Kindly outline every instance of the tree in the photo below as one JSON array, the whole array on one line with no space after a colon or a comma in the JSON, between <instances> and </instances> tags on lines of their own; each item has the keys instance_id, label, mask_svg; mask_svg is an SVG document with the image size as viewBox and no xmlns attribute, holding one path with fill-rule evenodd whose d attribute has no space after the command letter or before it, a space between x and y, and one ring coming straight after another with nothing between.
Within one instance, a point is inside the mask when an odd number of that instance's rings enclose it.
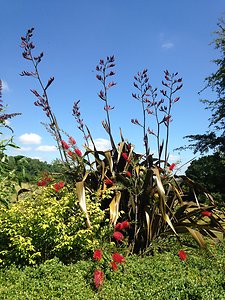
<instances>
[{"instance_id":1,"label":"tree","mask_svg":"<svg viewBox=\"0 0 225 300\"><path fill-rule=\"evenodd\" d=\"M220 52L220 57L212 61L218 66L218 70L205 79L207 83L205 88L201 92L207 88L209 88L216 93L216 99L210 100L200 100L206 105L206 109L211 111L212 115L209 121L209 130L206 134L189 135L184 137L188 139L189 144L186 148L192 149L195 153L199 152L202 154L212 149L214 153L219 152L225 155L225 127L224 129L225 121L225 25L225 20L220 18L218 25L219 29L214 33L218 36L213 42L215 46Z\"/></svg>"}]
</instances>

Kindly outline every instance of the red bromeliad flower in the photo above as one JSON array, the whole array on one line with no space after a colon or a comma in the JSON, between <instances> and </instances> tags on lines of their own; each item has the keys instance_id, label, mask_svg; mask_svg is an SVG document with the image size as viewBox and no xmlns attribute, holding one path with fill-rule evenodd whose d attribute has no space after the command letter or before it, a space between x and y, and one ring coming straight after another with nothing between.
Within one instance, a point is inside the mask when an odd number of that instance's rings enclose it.
<instances>
[{"instance_id":1,"label":"red bromeliad flower","mask_svg":"<svg viewBox=\"0 0 225 300\"><path fill-rule=\"evenodd\" d=\"M75 148L75 152L80 158L82 156L82 152L77 148Z\"/></svg>"},{"instance_id":2,"label":"red bromeliad flower","mask_svg":"<svg viewBox=\"0 0 225 300\"><path fill-rule=\"evenodd\" d=\"M103 256L102 250L98 249L94 251L93 258L94 260L99 261L102 259L102 254Z\"/></svg>"},{"instance_id":3,"label":"red bromeliad flower","mask_svg":"<svg viewBox=\"0 0 225 300\"><path fill-rule=\"evenodd\" d=\"M66 150L68 150L70 148L68 144L63 140L61 142L62 147Z\"/></svg>"},{"instance_id":4,"label":"red bromeliad flower","mask_svg":"<svg viewBox=\"0 0 225 300\"><path fill-rule=\"evenodd\" d=\"M177 164L173 163L169 166L169 170L171 170L172 171L176 165Z\"/></svg>"},{"instance_id":5,"label":"red bromeliad flower","mask_svg":"<svg viewBox=\"0 0 225 300\"><path fill-rule=\"evenodd\" d=\"M107 186L112 185L113 185L113 181L109 179L106 179L104 182Z\"/></svg>"},{"instance_id":6,"label":"red bromeliad flower","mask_svg":"<svg viewBox=\"0 0 225 300\"><path fill-rule=\"evenodd\" d=\"M202 216L212 217L210 216L212 216L212 212L207 211L203 211L201 212Z\"/></svg>"},{"instance_id":7,"label":"red bromeliad flower","mask_svg":"<svg viewBox=\"0 0 225 300\"><path fill-rule=\"evenodd\" d=\"M118 268L118 266L115 261L114 261L110 263L113 270L114 271L116 271Z\"/></svg>"},{"instance_id":8,"label":"red bromeliad flower","mask_svg":"<svg viewBox=\"0 0 225 300\"><path fill-rule=\"evenodd\" d=\"M113 234L114 239L118 241L122 241L124 239L124 235L120 232L119 231L115 231Z\"/></svg>"},{"instance_id":9,"label":"red bromeliad flower","mask_svg":"<svg viewBox=\"0 0 225 300\"><path fill-rule=\"evenodd\" d=\"M178 253L179 258L183 261L185 261L187 259L187 255L185 251L184 250L180 250Z\"/></svg>"},{"instance_id":10,"label":"red bromeliad flower","mask_svg":"<svg viewBox=\"0 0 225 300\"><path fill-rule=\"evenodd\" d=\"M97 289L101 286L103 285L104 279L104 272L100 270L96 269L95 268L94 275L94 282L95 286Z\"/></svg>"},{"instance_id":11,"label":"red bromeliad flower","mask_svg":"<svg viewBox=\"0 0 225 300\"><path fill-rule=\"evenodd\" d=\"M125 261L125 259L122 255L118 253L114 253L113 255L112 253L112 258L115 263L121 263Z\"/></svg>"}]
</instances>

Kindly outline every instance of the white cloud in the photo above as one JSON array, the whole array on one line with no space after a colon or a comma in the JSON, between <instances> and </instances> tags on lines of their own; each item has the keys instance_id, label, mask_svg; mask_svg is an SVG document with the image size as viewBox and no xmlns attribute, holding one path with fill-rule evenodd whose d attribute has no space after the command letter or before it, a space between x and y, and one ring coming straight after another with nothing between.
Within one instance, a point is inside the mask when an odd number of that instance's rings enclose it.
<instances>
[{"instance_id":1,"label":"white cloud","mask_svg":"<svg viewBox=\"0 0 225 300\"><path fill-rule=\"evenodd\" d=\"M98 138L94 140L95 145L98 151L104 151L109 150L111 149L111 145L109 140L102 138ZM93 149L93 145L91 145L92 150Z\"/></svg>"},{"instance_id":2,"label":"white cloud","mask_svg":"<svg viewBox=\"0 0 225 300\"><path fill-rule=\"evenodd\" d=\"M174 44L172 42L168 41L169 42L166 42L162 44L162 48L166 49L170 49L174 47Z\"/></svg>"},{"instance_id":3,"label":"white cloud","mask_svg":"<svg viewBox=\"0 0 225 300\"><path fill-rule=\"evenodd\" d=\"M20 136L19 137L19 141L23 144L40 144L42 139L41 136L37 135L39 134L31 133L26 133Z\"/></svg>"},{"instance_id":4,"label":"white cloud","mask_svg":"<svg viewBox=\"0 0 225 300\"><path fill-rule=\"evenodd\" d=\"M170 49L174 47L175 46L173 42L168 38L166 37L165 32L164 34L163 32L159 34L159 38L161 45L162 48L165 49Z\"/></svg>"},{"instance_id":5,"label":"white cloud","mask_svg":"<svg viewBox=\"0 0 225 300\"><path fill-rule=\"evenodd\" d=\"M1 79L2 83L2 91L4 92L8 92L10 90L8 85L6 81L2 80Z\"/></svg>"},{"instance_id":6,"label":"white cloud","mask_svg":"<svg viewBox=\"0 0 225 300\"><path fill-rule=\"evenodd\" d=\"M53 152L57 151L57 150L56 146L44 145L42 145L38 147L34 150L36 151L47 152Z\"/></svg>"}]
</instances>

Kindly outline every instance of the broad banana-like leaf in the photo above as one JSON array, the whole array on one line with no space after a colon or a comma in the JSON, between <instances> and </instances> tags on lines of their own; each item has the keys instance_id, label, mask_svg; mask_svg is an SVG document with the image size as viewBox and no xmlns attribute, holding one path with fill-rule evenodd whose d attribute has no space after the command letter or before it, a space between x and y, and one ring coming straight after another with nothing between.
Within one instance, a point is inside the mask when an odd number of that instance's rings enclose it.
<instances>
[{"instance_id":1,"label":"broad banana-like leaf","mask_svg":"<svg viewBox=\"0 0 225 300\"><path fill-rule=\"evenodd\" d=\"M81 209L84 213L85 214L87 227L90 228L91 226L91 225L88 213L86 206L86 198L85 194L84 181L81 181L76 183L76 190L79 202L79 204L81 208Z\"/></svg>"},{"instance_id":2,"label":"broad banana-like leaf","mask_svg":"<svg viewBox=\"0 0 225 300\"><path fill-rule=\"evenodd\" d=\"M119 211L119 207L121 196L121 192L116 190L115 195L111 202L109 206L110 210L110 222L114 225L116 224L118 217Z\"/></svg>"},{"instance_id":3,"label":"broad banana-like leaf","mask_svg":"<svg viewBox=\"0 0 225 300\"><path fill-rule=\"evenodd\" d=\"M200 246L200 247L205 248L207 247L206 243L201 233L200 232L189 227L186 227L186 228L197 242Z\"/></svg>"}]
</instances>

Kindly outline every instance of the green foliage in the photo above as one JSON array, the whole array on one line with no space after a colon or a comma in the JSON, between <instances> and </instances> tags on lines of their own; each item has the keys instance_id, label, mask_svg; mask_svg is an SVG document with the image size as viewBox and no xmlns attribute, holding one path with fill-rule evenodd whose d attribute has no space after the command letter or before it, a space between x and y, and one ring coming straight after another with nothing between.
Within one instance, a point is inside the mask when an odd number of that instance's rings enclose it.
<instances>
[{"instance_id":1,"label":"green foliage","mask_svg":"<svg viewBox=\"0 0 225 300\"><path fill-rule=\"evenodd\" d=\"M92 228L87 228L85 224L85 216L81 210L75 193L71 187L64 187L57 193L51 185L47 187L43 187L39 190L25 194L15 203L13 203L9 209L2 207L0 211L0 238L1 242L0 249L0 253L1 265L7 265L11 263L22 264L35 264L54 257L59 257L63 262L76 261L82 258L87 258L94 249L99 247L99 243L104 236L104 212L100 209L100 205L96 200L94 196L86 195L86 203L92 222Z\"/></svg>"},{"instance_id":2,"label":"green foliage","mask_svg":"<svg viewBox=\"0 0 225 300\"><path fill-rule=\"evenodd\" d=\"M225 204L225 188L224 184L225 172L225 161L223 156L216 154L214 155L205 156L193 161L192 162L186 171L187 176L200 184L210 192L214 196L216 203L220 206Z\"/></svg>"},{"instance_id":3,"label":"green foliage","mask_svg":"<svg viewBox=\"0 0 225 300\"><path fill-rule=\"evenodd\" d=\"M110 273L110 280L106 277L103 287L97 291L90 284L93 280L90 270L93 264L92 262L79 261L78 263L69 265L64 265L56 259L51 260L36 267L26 267L20 270L14 266L0 270L0 299L10 300L37 299L79 299L132 300L164 299L167 300L173 299L182 300L188 299L193 300L223 300L225 292L224 277L225 260L223 247L218 246L209 254L194 248L186 248L187 256L187 261L181 262L177 254L179 249L177 245L171 245L169 252L157 253L151 257L146 257L142 258L134 255L128 258L125 267Z\"/></svg>"}]
</instances>

